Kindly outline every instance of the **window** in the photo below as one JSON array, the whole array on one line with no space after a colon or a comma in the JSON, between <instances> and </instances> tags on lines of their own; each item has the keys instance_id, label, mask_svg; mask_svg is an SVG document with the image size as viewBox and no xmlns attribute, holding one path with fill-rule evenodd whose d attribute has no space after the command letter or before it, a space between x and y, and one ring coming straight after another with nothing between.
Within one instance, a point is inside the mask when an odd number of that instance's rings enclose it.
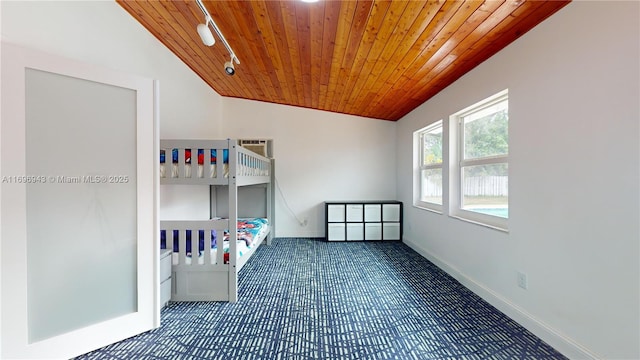
<instances>
[{"instance_id":1,"label":"window","mask_svg":"<svg viewBox=\"0 0 640 360\"><path fill-rule=\"evenodd\" d=\"M443 177L443 121L440 120L429 126L415 132L414 135L418 142L417 150L418 154L417 180L418 188L416 192L414 204L417 206L442 211Z\"/></svg>"},{"instance_id":2,"label":"window","mask_svg":"<svg viewBox=\"0 0 640 360\"><path fill-rule=\"evenodd\" d=\"M451 146L450 150L452 156L450 184L450 214L463 219L506 230L509 213L508 198L508 91L506 90L488 99L482 101L451 116Z\"/></svg>"}]
</instances>

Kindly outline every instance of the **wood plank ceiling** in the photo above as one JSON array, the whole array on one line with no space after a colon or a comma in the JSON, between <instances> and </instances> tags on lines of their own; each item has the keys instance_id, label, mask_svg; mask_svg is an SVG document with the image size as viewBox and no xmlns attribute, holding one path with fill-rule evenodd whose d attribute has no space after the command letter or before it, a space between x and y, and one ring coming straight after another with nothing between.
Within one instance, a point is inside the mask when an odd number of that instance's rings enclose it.
<instances>
[{"instance_id":1,"label":"wood plank ceiling","mask_svg":"<svg viewBox=\"0 0 640 360\"><path fill-rule=\"evenodd\" d=\"M219 39L213 47L204 46L196 30L197 24L204 23L204 17L196 2L191 0L164 0L160 1L116 0L119 4L194 71L220 95L316 109L386 120L397 120L566 5L567 1L496 0L482 1L322 1L315 3L296 1L204 1L205 6L240 60L234 76L225 75L224 63L229 60L229 54Z\"/></svg>"}]
</instances>

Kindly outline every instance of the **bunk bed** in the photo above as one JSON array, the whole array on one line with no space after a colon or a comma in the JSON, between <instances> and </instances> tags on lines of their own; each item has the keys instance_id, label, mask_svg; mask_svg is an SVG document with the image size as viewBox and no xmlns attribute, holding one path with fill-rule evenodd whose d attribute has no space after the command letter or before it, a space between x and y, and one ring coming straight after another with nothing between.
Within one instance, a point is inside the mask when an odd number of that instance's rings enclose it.
<instances>
[{"instance_id":1,"label":"bunk bed","mask_svg":"<svg viewBox=\"0 0 640 360\"><path fill-rule=\"evenodd\" d=\"M236 302L238 297L238 273L257 249L263 242L270 243L273 232L273 159L258 154L241 145L242 140L160 140L160 185L206 185L210 187L210 220L160 220L160 249L172 249L171 301L223 301ZM252 214L247 218L238 195L244 189L253 189L248 196L263 197L258 201L266 206L250 206ZM256 207L260 215L255 216Z\"/></svg>"}]
</instances>

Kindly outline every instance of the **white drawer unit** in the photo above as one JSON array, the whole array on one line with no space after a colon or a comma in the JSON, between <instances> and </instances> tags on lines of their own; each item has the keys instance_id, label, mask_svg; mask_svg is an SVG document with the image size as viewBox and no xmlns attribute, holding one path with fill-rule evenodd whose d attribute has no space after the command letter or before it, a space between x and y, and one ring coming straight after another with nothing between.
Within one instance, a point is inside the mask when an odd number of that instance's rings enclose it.
<instances>
[{"instance_id":1,"label":"white drawer unit","mask_svg":"<svg viewBox=\"0 0 640 360\"><path fill-rule=\"evenodd\" d=\"M382 224L382 231L383 239L386 240L401 240L400 229L400 224L398 223L389 223L387 222Z\"/></svg>"},{"instance_id":2,"label":"white drawer unit","mask_svg":"<svg viewBox=\"0 0 640 360\"><path fill-rule=\"evenodd\" d=\"M326 239L329 241L368 241L391 240L399 241L402 240L402 202L396 201L329 201L325 203L326 225Z\"/></svg>"},{"instance_id":3,"label":"white drawer unit","mask_svg":"<svg viewBox=\"0 0 640 360\"><path fill-rule=\"evenodd\" d=\"M364 226L362 222L358 223L347 223L346 226L347 233L346 236L346 240L349 241L359 241L364 240Z\"/></svg>"},{"instance_id":4,"label":"white drawer unit","mask_svg":"<svg viewBox=\"0 0 640 360\"><path fill-rule=\"evenodd\" d=\"M172 253L171 249L161 249L160 258L160 303L163 308L169 301L171 297L172 275Z\"/></svg>"},{"instance_id":5,"label":"white drawer unit","mask_svg":"<svg viewBox=\"0 0 640 360\"><path fill-rule=\"evenodd\" d=\"M346 221L349 222L363 222L363 204L346 204Z\"/></svg>"},{"instance_id":6,"label":"white drawer unit","mask_svg":"<svg viewBox=\"0 0 640 360\"><path fill-rule=\"evenodd\" d=\"M364 207L364 221L367 222L377 222L381 221L381 209L382 205L380 204L365 204Z\"/></svg>"},{"instance_id":7,"label":"white drawer unit","mask_svg":"<svg viewBox=\"0 0 640 360\"><path fill-rule=\"evenodd\" d=\"M401 204L382 204L382 220L385 222L399 222L401 218Z\"/></svg>"},{"instance_id":8,"label":"white drawer unit","mask_svg":"<svg viewBox=\"0 0 640 360\"><path fill-rule=\"evenodd\" d=\"M327 221L330 222L344 222L345 220L345 206L343 205L329 205L327 208Z\"/></svg>"},{"instance_id":9,"label":"white drawer unit","mask_svg":"<svg viewBox=\"0 0 640 360\"><path fill-rule=\"evenodd\" d=\"M342 223L328 223L327 226L327 240L330 241L345 241L346 239L346 225L343 221Z\"/></svg>"},{"instance_id":10,"label":"white drawer unit","mask_svg":"<svg viewBox=\"0 0 640 360\"><path fill-rule=\"evenodd\" d=\"M365 238L372 241L377 240L382 240L382 223L365 223Z\"/></svg>"}]
</instances>

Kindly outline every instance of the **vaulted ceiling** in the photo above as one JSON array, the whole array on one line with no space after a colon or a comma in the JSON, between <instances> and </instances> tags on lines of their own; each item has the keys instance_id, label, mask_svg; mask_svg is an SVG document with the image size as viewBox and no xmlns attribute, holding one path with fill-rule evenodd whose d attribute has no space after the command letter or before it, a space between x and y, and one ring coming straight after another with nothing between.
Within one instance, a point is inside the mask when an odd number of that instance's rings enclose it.
<instances>
[{"instance_id":1,"label":"vaulted ceiling","mask_svg":"<svg viewBox=\"0 0 640 360\"><path fill-rule=\"evenodd\" d=\"M202 1L240 61L234 76L226 75L223 64L229 60L229 53L219 39L212 48L203 44L196 30L197 25L204 22L203 13L194 0L117 0L117 2L196 73L220 95L396 121L566 5L567 1L512 0L464 1L347 1L323 0L316 2L259 0L255 1Z\"/></svg>"}]
</instances>

